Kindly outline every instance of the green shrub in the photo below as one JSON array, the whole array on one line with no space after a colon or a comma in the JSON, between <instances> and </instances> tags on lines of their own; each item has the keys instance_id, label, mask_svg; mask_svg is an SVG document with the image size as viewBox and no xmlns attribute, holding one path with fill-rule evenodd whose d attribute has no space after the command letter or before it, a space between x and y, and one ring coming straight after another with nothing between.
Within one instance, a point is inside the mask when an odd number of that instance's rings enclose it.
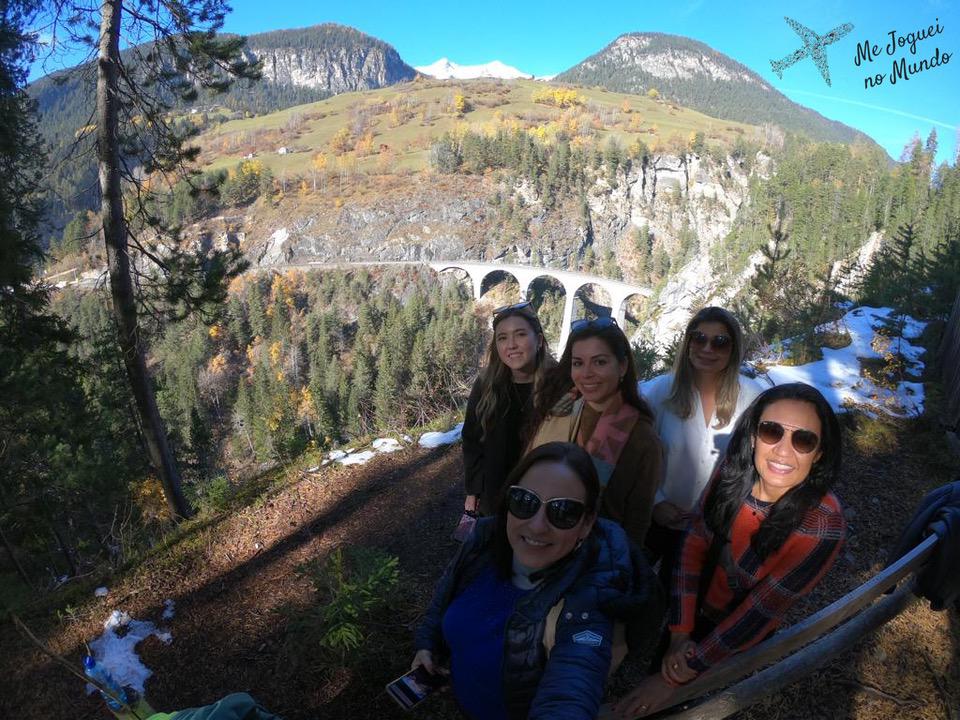
<instances>
[{"instance_id":1,"label":"green shrub","mask_svg":"<svg viewBox=\"0 0 960 720\"><path fill-rule=\"evenodd\" d=\"M897 450L899 443L899 435L898 430L894 422L884 417L876 417L872 418L865 415L858 415L856 422L856 431L851 433L850 437L857 451L866 456L891 453Z\"/></svg>"},{"instance_id":2,"label":"green shrub","mask_svg":"<svg viewBox=\"0 0 960 720\"><path fill-rule=\"evenodd\" d=\"M301 574L309 579L317 593L317 605L292 618L288 625L284 656L295 665L298 660L315 658L324 651L344 663L348 653L358 650L367 638L369 621L381 610L387 607L398 585L399 577L398 559L375 549L362 547L342 549L338 547L324 560L311 561L298 568Z\"/></svg>"},{"instance_id":3,"label":"green shrub","mask_svg":"<svg viewBox=\"0 0 960 720\"><path fill-rule=\"evenodd\" d=\"M660 374L661 363L659 354L655 345L651 342L641 339L632 345L632 349L638 380L643 381L648 380Z\"/></svg>"},{"instance_id":4,"label":"green shrub","mask_svg":"<svg viewBox=\"0 0 960 720\"><path fill-rule=\"evenodd\" d=\"M203 509L218 512L226 509L233 495L231 484L226 476L221 474L208 481L203 491L201 505Z\"/></svg>"}]
</instances>

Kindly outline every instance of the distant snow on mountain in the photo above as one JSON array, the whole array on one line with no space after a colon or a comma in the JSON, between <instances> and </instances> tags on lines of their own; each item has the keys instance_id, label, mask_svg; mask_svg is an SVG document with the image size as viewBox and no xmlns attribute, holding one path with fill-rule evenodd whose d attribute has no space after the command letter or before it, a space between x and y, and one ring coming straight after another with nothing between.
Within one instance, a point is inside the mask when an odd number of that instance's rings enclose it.
<instances>
[{"instance_id":1,"label":"distant snow on mountain","mask_svg":"<svg viewBox=\"0 0 960 720\"><path fill-rule=\"evenodd\" d=\"M504 79L533 79L533 74L525 73L515 68L496 60L489 63L478 65L459 65L446 58L442 58L430 65L415 67L418 72L439 79L470 79L484 77Z\"/></svg>"}]
</instances>

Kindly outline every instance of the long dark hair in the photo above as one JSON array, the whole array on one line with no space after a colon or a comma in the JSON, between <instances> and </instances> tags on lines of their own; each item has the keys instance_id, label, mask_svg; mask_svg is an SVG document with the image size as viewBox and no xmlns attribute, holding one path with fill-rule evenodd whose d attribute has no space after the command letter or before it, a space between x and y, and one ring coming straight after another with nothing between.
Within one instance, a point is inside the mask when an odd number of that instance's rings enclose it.
<instances>
[{"instance_id":1,"label":"long dark hair","mask_svg":"<svg viewBox=\"0 0 960 720\"><path fill-rule=\"evenodd\" d=\"M536 464L544 462L559 463L565 465L575 473L584 486L587 516L596 513L600 491L600 484L594 464L589 454L582 448L574 443L564 442L550 442L535 448L525 455L509 474L501 490L491 547L496 567L503 578L512 577L512 552L507 535L506 527L508 511L507 494L510 487L518 484L530 468Z\"/></svg>"},{"instance_id":2,"label":"long dark hair","mask_svg":"<svg viewBox=\"0 0 960 720\"><path fill-rule=\"evenodd\" d=\"M698 325L705 322L717 322L724 325L731 339L732 346L728 366L721 372L716 398L717 429L728 424L736 408L739 390L739 371L744 355L744 345L742 329L736 318L728 311L721 307L711 306L702 309L694 315L688 323L674 361L672 387L665 403L679 418L686 419L692 415L694 406L694 386L693 369L690 363L689 355L692 336Z\"/></svg>"},{"instance_id":3,"label":"long dark hair","mask_svg":"<svg viewBox=\"0 0 960 720\"><path fill-rule=\"evenodd\" d=\"M803 383L791 383L772 387L759 395L739 419L731 438L717 478L712 485L704 506L704 515L708 528L729 540L732 523L759 476L754 464L753 445L762 413L770 405L781 400L797 400L813 404L821 424L819 450L822 454L803 481L789 490L775 502L751 540L751 547L763 561L781 547L792 532L799 527L805 514L817 506L838 480L841 466L841 432L839 423L830 405L816 388Z\"/></svg>"},{"instance_id":4,"label":"long dark hair","mask_svg":"<svg viewBox=\"0 0 960 720\"><path fill-rule=\"evenodd\" d=\"M628 339L619 326L611 322L610 324L589 324L571 332L562 355L557 365L547 372L542 387L538 395L532 422L528 435L532 437L538 427L546 418L554 406L573 386L571 375L572 365L572 352L575 342L595 337L603 341L618 361L626 363L626 371L621 384L620 390L623 401L637 409L648 421L653 422L654 416L648 405L639 394L636 369L633 356Z\"/></svg>"},{"instance_id":5,"label":"long dark hair","mask_svg":"<svg viewBox=\"0 0 960 720\"><path fill-rule=\"evenodd\" d=\"M549 350L538 315L531 305L525 305L517 308L511 308L496 315L493 320L493 331L486 353L486 363L481 375L481 392L477 410L482 432L481 438L485 439L490 428L500 421L510 403L510 395L512 391L512 371L500 359L496 339L496 327L504 320L511 317L519 317L527 322L531 330L538 338L539 345L535 356L534 383L534 392L544 381L545 371L554 366L555 362Z\"/></svg>"}]
</instances>

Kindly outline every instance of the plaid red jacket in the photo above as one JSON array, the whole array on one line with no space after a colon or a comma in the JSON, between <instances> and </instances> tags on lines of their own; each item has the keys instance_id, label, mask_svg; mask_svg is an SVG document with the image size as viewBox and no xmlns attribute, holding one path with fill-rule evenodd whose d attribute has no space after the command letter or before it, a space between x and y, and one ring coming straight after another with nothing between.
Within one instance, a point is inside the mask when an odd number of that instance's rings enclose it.
<instances>
[{"instance_id":1,"label":"plaid red jacket","mask_svg":"<svg viewBox=\"0 0 960 720\"><path fill-rule=\"evenodd\" d=\"M731 542L724 547L704 602L710 618L723 618L715 628L697 643L695 656L687 662L692 669L702 671L731 655L758 643L777 627L792 604L800 597L810 592L832 565L845 538L845 523L841 506L836 496L829 492L817 507L806 514L799 528L792 533L781 548L762 562L750 546L750 540L772 505L749 496L734 520L731 533ZM701 507L684 539L680 562L675 569L672 584L669 626L673 632L691 632L695 627L699 581L713 535L704 521Z\"/></svg>"}]
</instances>

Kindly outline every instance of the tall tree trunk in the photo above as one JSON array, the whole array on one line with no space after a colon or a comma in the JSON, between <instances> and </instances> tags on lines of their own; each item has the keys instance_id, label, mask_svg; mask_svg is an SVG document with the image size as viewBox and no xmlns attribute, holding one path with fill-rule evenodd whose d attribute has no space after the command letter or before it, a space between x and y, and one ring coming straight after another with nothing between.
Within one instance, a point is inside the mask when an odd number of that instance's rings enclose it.
<instances>
[{"instance_id":1,"label":"tall tree trunk","mask_svg":"<svg viewBox=\"0 0 960 720\"><path fill-rule=\"evenodd\" d=\"M57 543L59 551L64 558L67 565L70 577L75 577L78 573L78 569L75 560L71 551L65 540L64 536L55 519L51 518L49 524L53 535Z\"/></svg>"},{"instance_id":2,"label":"tall tree trunk","mask_svg":"<svg viewBox=\"0 0 960 720\"><path fill-rule=\"evenodd\" d=\"M18 574L29 588L32 592L36 590L32 582L19 561L12 545L3 530L2 525L0 525L0 537L7 553Z\"/></svg>"},{"instance_id":3,"label":"tall tree trunk","mask_svg":"<svg viewBox=\"0 0 960 720\"><path fill-rule=\"evenodd\" d=\"M146 367L145 352L138 325L136 300L131 272L127 238L128 230L123 210L118 135L120 97L118 91L119 38L123 0L104 0L101 10L102 14L99 43L97 86L97 146L99 179L102 199L101 218L107 257L113 307L119 334L119 344L140 419L150 460L160 477L167 503L174 518L178 519L190 516L190 508L182 492L180 474L158 410L152 384Z\"/></svg>"}]
</instances>

